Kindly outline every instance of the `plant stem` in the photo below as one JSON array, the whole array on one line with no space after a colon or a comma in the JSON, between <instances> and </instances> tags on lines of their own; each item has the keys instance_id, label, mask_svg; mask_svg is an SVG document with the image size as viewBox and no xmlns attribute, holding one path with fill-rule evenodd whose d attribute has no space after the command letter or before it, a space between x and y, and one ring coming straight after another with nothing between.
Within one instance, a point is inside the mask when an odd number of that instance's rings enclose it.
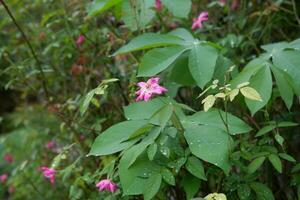
<instances>
[{"instance_id":1,"label":"plant stem","mask_svg":"<svg viewBox=\"0 0 300 200\"><path fill-rule=\"evenodd\" d=\"M20 26L17 22L11 11L10 11L8 7L4 1L5 0L0 0L1 3L10 17L13 22L17 28L20 32L23 38L26 42L30 50L33 57L36 61L39 72L40 70L41 77L39 78L42 83L42 86L46 96L47 100L49 100L49 95L46 82L46 78L42 68L41 63L37 56L37 55L34 50L26 35Z\"/></svg>"}]
</instances>

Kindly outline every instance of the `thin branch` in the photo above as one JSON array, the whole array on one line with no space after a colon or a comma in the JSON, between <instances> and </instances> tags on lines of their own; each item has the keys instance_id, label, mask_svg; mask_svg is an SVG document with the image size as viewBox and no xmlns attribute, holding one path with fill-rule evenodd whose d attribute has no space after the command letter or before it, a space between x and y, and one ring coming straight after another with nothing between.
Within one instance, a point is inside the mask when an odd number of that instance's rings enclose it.
<instances>
[{"instance_id":1,"label":"thin branch","mask_svg":"<svg viewBox=\"0 0 300 200\"><path fill-rule=\"evenodd\" d=\"M37 55L34 50L26 35L20 26L17 22L11 11L10 11L8 7L4 1L5 0L0 0L1 3L10 17L13 22L17 28L20 32L23 38L26 42L29 48L34 59L36 60L37 66L39 70L41 75L40 80L42 82L42 86L45 93L47 99L49 100L49 94L47 88L45 75L42 68L41 63L37 56Z\"/></svg>"}]
</instances>

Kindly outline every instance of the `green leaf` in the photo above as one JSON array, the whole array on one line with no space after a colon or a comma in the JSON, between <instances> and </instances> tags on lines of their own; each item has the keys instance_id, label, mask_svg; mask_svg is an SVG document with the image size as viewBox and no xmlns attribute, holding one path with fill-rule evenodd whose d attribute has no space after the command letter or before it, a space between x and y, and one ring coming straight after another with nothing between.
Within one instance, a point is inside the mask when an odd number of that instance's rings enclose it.
<instances>
[{"instance_id":1,"label":"green leaf","mask_svg":"<svg viewBox=\"0 0 300 200\"><path fill-rule=\"evenodd\" d=\"M250 87L254 88L260 95L262 100L262 101L251 100L249 99L245 99L247 105L250 110L252 115L253 115L260 109L266 105L269 100L271 96L272 90L272 78L271 73L269 67L266 66L259 70L250 80ZM242 88L241 91L242 93Z\"/></svg>"},{"instance_id":2,"label":"green leaf","mask_svg":"<svg viewBox=\"0 0 300 200\"><path fill-rule=\"evenodd\" d=\"M141 155L146 149L149 145L153 143L158 136L159 136L161 129L157 127L154 127L149 133L140 143L133 146L126 152L129 154L131 154L130 159L128 162L128 164L127 168L128 168L135 162L139 155Z\"/></svg>"},{"instance_id":3,"label":"green leaf","mask_svg":"<svg viewBox=\"0 0 300 200\"><path fill-rule=\"evenodd\" d=\"M215 108L211 108L208 112L203 112L205 111L198 112L192 115L187 117L187 121L189 121L193 122L197 124L209 125L210 126L215 126L222 129L226 132L226 128L223 122L221 117L222 116L224 120L226 117L226 113L222 111ZM239 118L229 113L227 113L228 123L228 128L231 135L241 134L242 133L246 133L252 130L252 128ZM220 115L221 112L221 116Z\"/></svg>"},{"instance_id":4,"label":"green leaf","mask_svg":"<svg viewBox=\"0 0 300 200\"><path fill-rule=\"evenodd\" d=\"M95 94L95 90L90 90L92 91L88 92L84 99L82 104L80 106L80 112L82 116L87 110L92 99Z\"/></svg>"},{"instance_id":5,"label":"green leaf","mask_svg":"<svg viewBox=\"0 0 300 200\"><path fill-rule=\"evenodd\" d=\"M285 153L279 153L278 155L282 158L288 161L292 162L296 162L296 160L291 156Z\"/></svg>"},{"instance_id":6,"label":"green leaf","mask_svg":"<svg viewBox=\"0 0 300 200\"><path fill-rule=\"evenodd\" d=\"M230 165L228 159L229 145L231 141L229 141L230 137L226 132L219 128L211 126L203 125L202 126L198 125L191 124L187 125L186 123L185 131L184 135L186 139L192 154L205 161L213 164L223 169L226 174L228 174L230 169Z\"/></svg>"},{"instance_id":7,"label":"green leaf","mask_svg":"<svg viewBox=\"0 0 300 200\"><path fill-rule=\"evenodd\" d=\"M255 137L258 137L264 135L269 132L273 130L273 129L277 127L274 125L268 125L262 128L256 133Z\"/></svg>"},{"instance_id":8,"label":"green leaf","mask_svg":"<svg viewBox=\"0 0 300 200\"><path fill-rule=\"evenodd\" d=\"M248 168L248 172L251 174L255 172L263 163L265 159L265 157L259 157L255 159L249 164Z\"/></svg>"},{"instance_id":9,"label":"green leaf","mask_svg":"<svg viewBox=\"0 0 300 200\"><path fill-rule=\"evenodd\" d=\"M192 34L187 30L183 28L178 28L168 33L170 35L176 36L188 42L193 42L195 40Z\"/></svg>"},{"instance_id":10,"label":"green leaf","mask_svg":"<svg viewBox=\"0 0 300 200\"><path fill-rule=\"evenodd\" d=\"M294 88L297 95L300 95L300 67L299 69L300 63L300 58L299 60L300 55L300 51L294 50L283 50L281 51L275 51L273 54L273 60L274 66L279 68L288 74L289 74L293 81L293 88Z\"/></svg>"},{"instance_id":11,"label":"green leaf","mask_svg":"<svg viewBox=\"0 0 300 200\"><path fill-rule=\"evenodd\" d=\"M161 0L163 5L166 6L169 11L175 16L181 18L187 18L189 13L191 9L192 4L191 0Z\"/></svg>"},{"instance_id":12,"label":"green leaf","mask_svg":"<svg viewBox=\"0 0 300 200\"><path fill-rule=\"evenodd\" d=\"M252 76L264 66L266 62L265 60L260 58L256 58L247 64L243 70L230 82L232 88L234 88L239 84L246 82L248 82Z\"/></svg>"},{"instance_id":13,"label":"green leaf","mask_svg":"<svg viewBox=\"0 0 300 200\"><path fill-rule=\"evenodd\" d=\"M161 174L163 178L164 181L169 184L173 186L175 186L175 178L171 171L166 168L163 168L161 172Z\"/></svg>"},{"instance_id":14,"label":"green leaf","mask_svg":"<svg viewBox=\"0 0 300 200\"><path fill-rule=\"evenodd\" d=\"M283 71L273 66L272 65L271 69L274 75L276 82L276 84L278 87L280 94L288 109L290 109L293 103L293 98L294 94L293 87L291 83L292 80L291 79L288 74L287 74Z\"/></svg>"},{"instance_id":15,"label":"green leaf","mask_svg":"<svg viewBox=\"0 0 300 200\"><path fill-rule=\"evenodd\" d=\"M248 99L256 101L262 101L260 94L253 88L249 87L244 87L240 89L240 90L244 97L246 97Z\"/></svg>"},{"instance_id":16,"label":"green leaf","mask_svg":"<svg viewBox=\"0 0 300 200\"><path fill-rule=\"evenodd\" d=\"M186 165L187 170L192 174L198 178L203 180L207 180L204 170L204 168L202 162L197 158L192 156L188 158Z\"/></svg>"},{"instance_id":17,"label":"green leaf","mask_svg":"<svg viewBox=\"0 0 300 200\"><path fill-rule=\"evenodd\" d=\"M178 46L170 46L172 47L158 48L154 49L147 52L143 57L139 66L138 75L138 76L143 77L150 77L156 75L164 70L170 66L183 52L187 50L187 48L186 47Z\"/></svg>"},{"instance_id":18,"label":"green leaf","mask_svg":"<svg viewBox=\"0 0 300 200\"><path fill-rule=\"evenodd\" d=\"M122 2L122 0L95 0L89 4L87 8L87 11L89 16L93 16L101 13Z\"/></svg>"},{"instance_id":19,"label":"green leaf","mask_svg":"<svg viewBox=\"0 0 300 200\"><path fill-rule=\"evenodd\" d=\"M265 185L261 183L257 182L254 182L250 184L250 187L255 191L256 195L256 200L275 200L275 199L271 190Z\"/></svg>"},{"instance_id":20,"label":"green leaf","mask_svg":"<svg viewBox=\"0 0 300 200\"><path fill-rule=\"evenodd\" d=\"M251 191L250 187L246 184L242 184L238 186L238 195L240 199L241 200L248 200L250 196L251 192Z\"/></svg>"},{"instance_id":21,"label":"green leaf","mask_svg":"<svg viewBox=\"0 0 300 200\"><path fill-rule=\"evenodd\" d=\"M160 171L160 166L156 165L154 162L150 162L147 158L146 154L145 153L140 156L139 157L133 165L129 168L128 167L131 160L131 153L127 151L125 151L120 161L119 167L119 175L122 188L123 192L123 195L136 195L143 194L144 191L147 186L147 178L154 175L159 173Z\"/></svg>"},{"instance_id":22,"label":"green leaf","mask_svg":"<svg viewBox=\"0 0 300 200\"><path fill-rule=\"evenodd\" d=\"M144 29L148 23L152 20L155 15L155 10L151 9L155 4L154 0L127 0L123 0L121 9L122 13L122 18L125 23L125 25L129 28L134 31L139 29Z\"/></svg>"},{"instance_id":23,"label":"green leaf","mask_svg":"<svg viewBox=\"0 0 300 200\"><path fill-rule=\"evenodd\" d=\"M150 176L147 180L145 184L146 184L146 186L143 192L144 200L151 200L156 194L159 190L161 184L162 178L161 174L157 174Z\"/></svg>"},{"instance_id":24,"label":"green leaf","mask_svg":"<svg viewBox=\"0 0 300 200\"><path fill-rule=\"evenodd\" d=\"M175 36L168 35L164 35L152 33L146 33L144 34L139 36L133 39L127 44L114 53L114 55L126 53L134 51L142 50L156 47L167 46L178 45L182 44L183 40Z\"/></svg>"},{"instance_id":25,"label":"green leaf","mask_svg":"<svg viewBox=\"0 0 300 200\"><path fill-rule=\"evenodd\" d=\"M148 123L147 122L146 120L136 120L134 121L128 121L122 122L112 126L100 134L95 140L91 148L89 155L93 155L98 156L103 155L107 155L115 153L127 148L136 142L136 140L133 140L127 141L133 133Z\"/></svg>"},{"instance_id":26,"label":"green leaf","mask_svg":"<svg viewBox=\"0 0 300 200\"><path fill-rule=\"evenodd\" d=\"M158 145L155 143L152 144L148 147L147 152L149 160L153 161L151 160L153 160L158 148Z\"/></svg>"},{"instance_id":27,"label":"green leaf","mask_svg":"<svg viewBox=\"0 0 300 200\"><path fill-rule=\"evenodd\" d=\"M204 111L206 112L214 105L216 98L216 97L212 95L208 95L205 99L204 98L202 102L204 105Z\"/></svg>"},{"instance_id":28,"label":"green leaf","mask_svg":"<svg viewBox=\"0 0 300 200\"><path fill-rule=\"evenodd\" d=\"M168 102L165 98L158 97L147 102L142 101L133 103L123 108L124 110L125 115L126 119L131 120L149 119L158 111L165 106Z\"/></svg>"},{"instance_id":29,"label":"green leaf","mask_svg":"<svg viewBox=\"0 0 300 200\"><path fill-rule=\"evenodd\" d=\"M184 53L183 56L179 57L175 62L170 74L170 80L176 83L180 84L184 86L191 86L196 84L196 83L191 74L188 67L188 58L187 53Z\"/></svg>"},{"instance_id":30,"label":"green leaf","mask_svg":"<svg viewBox=\"0 0 300 200\"><path fill-rule=\"evenodd\" d=\"M200 44L195 44L192 49L189 56L189 69L193 77L197 83L199 87L203 89L206 84L211 80L213 76L217 58L218 54L217 50L209 46L203 46Z\"/></svg>"},{"instance_id":31,"label":"green leaf","mask_svg":"<svg viewBox=\"0 0 300 200\"><path fill-rule=\"evenodd\" d=\"M261 46L262 50L263 48L264 50L269 52L281 50L288 48L289 48L289 44L286 42L277 42L279 43L274 43Z\"/></svg>"},{"instance_id":32,"label":"green leaf","mask_svg":"<svg viewBox=\"0 0 300 200\"><path fill-rule=\"evenodd\" d=\"M214 75L213 78L219 80L220 84L224 85L225 84L224 75L231 66L233 66L233 63L227 58L221 55L219 55L217 59L216 64Z\"/></svg>"},{"instance_id":33,"label":"green leaf","mask_svg":"<svg viewBox=\"0 0 300 200\"><path fill-rule=\"evenodd\" d=\"M277 126L280 127L290 127L296 126L300 125L297 123L285 121L281 122L279 122Z\"/></svg>"},{"instance_id":34,"label":"green leaf","mask_svg":"<svg viewBox=\"0 0 300 200\"><path fill-rule=\"evenodd\" d=\"M193 198L196 194L200 187L200 180L197 178L189 174L186 174L183 178L183 179L181 183L183 187L186 194L186 199L188 199L188 200Z\"/></svg>"},{"instance_id":35,"label":"green leaf","mask_svg":"<svg viewBox=\"0 0 300 200\"><path fill-rule=\"evenodd\" d=\"M274 154L272 154L268 156L269 161L270 161L276 170L280 173L282 173L282 164L280 158L279 159L278 155Z\"/></svg>"},{"instance_id":36,"label":"green leaf","mask_svg":"<svg viewBox=\"0 0 300 200\"><path fill-rule=\"evenodd\" d=\"M172 115L174 108L173 110L173 105L168 104L168 105L165 106L155 113L151 118L149 122L155 125L158 125L162 127L162 130L166 125L167 123L170 119Z\"/></svg>"},{"instance_id":37,"label":"green leaf","mask_svg":"<svg viewBox=\"0 0 300 200\"><path fill-rule=\"evenodd\" d=\"M276 133L274 137L277 142L283 147L284 139L279 133Z\"/></svg>"}]
</instances>

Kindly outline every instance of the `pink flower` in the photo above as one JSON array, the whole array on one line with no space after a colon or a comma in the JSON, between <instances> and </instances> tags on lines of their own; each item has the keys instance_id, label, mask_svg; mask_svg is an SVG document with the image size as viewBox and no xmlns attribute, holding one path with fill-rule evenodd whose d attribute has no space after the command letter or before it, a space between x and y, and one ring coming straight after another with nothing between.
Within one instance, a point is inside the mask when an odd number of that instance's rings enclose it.
<instances>
[{"instance_id":1,"label":"pink flower","mask_svg":"<svg viewBox=\"0 0 300 200\"><path fill-rule=\"evenodd\" d=\"M96 184L96 188L97 186L100 192L101 191L106 190L111 192L111 193L115 192L118 188L118 186L109 179L106 179L102 180Z\"/></svg>"},{"instance_id":2,"label":"pink flower","mask_svg":"<svg viewBox=\"0 0 300 200\"><path fill-rule=\"evenodd\" d=\"M6 173L1 175L0 176L0 181L1 183L5 183L8 177L8 174Z\"/></svg>"},{"instance_id":3,"label":"pink flower","mask_svg":"<svg viewBox=\"0 0 300 200\"><path fill-rule=\"evenodd\" d=\"M231 10L236 10L239 4L239 1L237 0L233 0L231 6Z\"/></svg>"},{"instance_id":4,"label":"pink flower","mask_svg":"<svg viewBox=\"0 0 300 200\"><path fill-rule=\"evenodd\" d=\"M162 9L162 5L161 0L156 0L155 3L155 7L157 11L160 11Z\"/></svg>"},{"instance_id":5,"label":"pink flower","mask_svg":"<svg viewBox=\"0 0 300 200\"><path fill-rule=\"evenodd\" d=\"M7 162L11 164L13 162L13 158L12 154L5 154L3 159Z\"/></svg>"},{"instance_id":6,"label":"pink flower","mask_svg":"<svg viewBox=\"0 0 300 200\"><path fill-rule=\"evenodd\" d=\"M201 12L198 17L199 18L195 18L194 17L193 22L192 28L193 30L198 28L202 28L202 22L207 21L208 19L208 12Z\"/></svg>"},{"instance_id":7,"label":"pink flower","mask_svg":"<svg viewBox=\"0 0 300 200\"><path fill-rule=\"evenodd\" d=\"M81 45L85 40L85 36L81 34L82 35L79 35L76 41L77 46L81 46Z\"/></svg>"},{"instance_id":8,"label":"pink flower","mask_svg":"<svg viewBox=\"0 0 300 200\"><path fill-rule=\"evenodd\" d=\"M55 180L55 178L56 170L52 168L48 168L48 167L43 166L38 169L41 171L42 171L45 178L49 179L52 184L54 184Z\"/></svg>"},{"instance_id":9,"label":"pink flower","mask_svg":"<svg viewBox=\"0 0 300 200\"><path fill-rule=\"evenodd\" d=\"M14 192L14 188L11 184L8 189L8 191L10 194Z\"/></svg>"},{"instance_id":10,"label":"pink flower","mask_svg":"<svg viewBox=\"0 0 300 200\"><path fill-rule=\"evenodd\" d=\"M160 78L158 77L152 77L146 82L141 82L137 83L137 87L138 86L141 88L135 94L139 96L136 99L136 101L140 101L142 100L146 101L150 100L154 93L155 94L161 94L167 91L167 89L163 87L158 84Z\"/></svg>"},{"instance_id":11,"label":"pink flower","mask_svg":"<svg viewBox=\"0 0 300 200\"><path fill-rule=\"evenodd\" d=\"M222 6L225 6L226 2L226 0L219 0L219 4Z\"/></svg>"},{"instance_id":12,"label":"pink flower","mask_svg":"<svg viewBox=\"0 0 300 200\"><path fill-rule=\"evenodd\" d=\"M51 150L56 146L56 142L52 140L50 142L49 140L45 146L47 149Z\"/></svg>"}]
</instances>

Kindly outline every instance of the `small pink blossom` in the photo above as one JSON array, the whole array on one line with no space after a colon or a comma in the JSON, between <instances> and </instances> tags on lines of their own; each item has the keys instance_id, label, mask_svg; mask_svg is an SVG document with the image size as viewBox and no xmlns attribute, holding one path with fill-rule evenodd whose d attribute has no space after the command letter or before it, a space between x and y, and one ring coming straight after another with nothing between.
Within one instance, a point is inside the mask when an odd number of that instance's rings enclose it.
<instances>
[{"instance_id":1,"label":"small pink blossom","mask_svg":"<svg viewBox=\"0 0 300 200\"><path fill-rule=\"evenodd\" d=\"M81 34L82 35L79 35L76 41L77 46L81 46L85 40L85 36Z\"/></svg>"},{"instance_id":2,"label":"small pink blossom","mask_svg":"<svg viewBox=\"0 0 300 200\"><path fill-rule=\"evenodd\" d=\"M5 154L3 159L7 162L11 164L13 162L13 158L12 154Z\"/></svg>"},{"instance_id":3,"label":"small pink blossom","mask_svg":"<svg viewBox=\"0 0 300 200\"><path fill-rule=\"evenodd\" d=\"M236 10L239 4L239 1L237 0L233 0L231 4L231 8L230 6L231 10Z\"/></svg>"},{"instance_id":4,"label":"small pink blossom","mask_svg":"<svg viewBox=\"0 0 300 200\"><path fill-rule=\"evenodd\" d=\"M106 190L111 192L111 193L115 192L118 188L118 186L109 179L106 179L102 180L96 184L96 188L97 186L100 192L101 191Z\"/></svg>"},{"instance_id":5,"label":"small pink blossom","mask_svg":"<svg viewBox=\"0 0 300 200\"><path fill-rule=\"evenodd\" d=\"M38 169L41 171L42 171L45 178L49 179L52 184L56 183L55 182L55 178L56 170L52 168L48 168L48 167L43 166Z\"/></svg>"},{"instance_id":6,"label":"small pink blossom","mask_svg":"<svg viewBox=\"0 0 300 200\"><path fill-rule=\"evenodd\" d=\"M157 11L160 11L162 9L162 5L161 0L156 0L155 3L155 7Z\"/></svg>"},{"instance_id":7,"label":"small pink blossom","mask_svg":"<svg viewBox=\"0 0 300 200\"><path fill-rule=\"evenodd\" d=\"M163 87L158 84L160 78L158 77L153 77L145 82L141 82L137 83L137 86L141 87L140 88L136 93L137 96L136 101L140 101L142 100L146 101L146 102L152 98L153 94L161 94L167 91L167 89Z\"/></svg>"},{"instance_id":8,"label":"small pink blossom","mask_svg":"<svg viewBox=\"0 0 300 200\"><path fill-rule=\"evenodd\" d=\"M198 17L193 19L193 23L192 28L194 30L198 28L202 28L202 22L207 21L208 19L208 12L204 11L206 12L201 12Z\"/></svg>"},{"instance_id":9,"label":"small pink blossom","mask_svg":"<svg viewBox=\"0 0 300 200\"><path fill-rule=\"evenodd\" d=\"M1 175L0 176L0 181L1 183L5 183L8 177L8 175L9 174L5 173Z\"/></svg>"},{"instance_id":10,"label":"small pink blossom","mask_svg":"<svg viewBox=\"0 0 300 200\"><path fill-rule=\"evenodd\" d=\"M11 184L8 189L8 191L11 195L14 191L14 188Z\"/></svg>"},{"instance_id":11,"label":"small pink blossom","mask_svg":"<svg viewBox=\"0 0 300 200\"><path fill-rule=\"evenodd\" d=\"M219 0L219 4L222 6L225 6L226 2L226 0Z\"/></svg>"},{"instance_id":12,"label":"small pink blossom","mask_svg":"<svg viewBox=\"0 0 300 200\"><path fill-rule=\"evenodd\" d=\"M48 141L45 146L47 149L52 150L54 150L52 149L56 146L56 142L52 140L50 141Z\"/></svg>"}]
</instances>

